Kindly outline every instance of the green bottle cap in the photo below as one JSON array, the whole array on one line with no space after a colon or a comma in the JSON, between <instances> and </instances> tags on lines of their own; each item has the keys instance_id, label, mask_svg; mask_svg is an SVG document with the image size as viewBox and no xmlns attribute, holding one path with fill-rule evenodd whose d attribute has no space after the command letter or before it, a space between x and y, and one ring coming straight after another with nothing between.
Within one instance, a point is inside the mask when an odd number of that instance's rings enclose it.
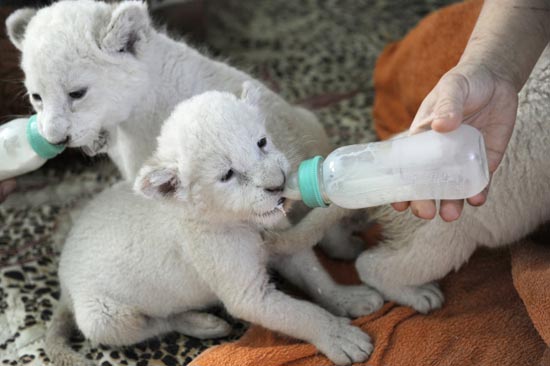
<instances>
[{"instance_id":1,"label":"green bottle cap","mask_svg":"<svg viewBox=\"0 0 550 366\"><path fill-rule=\"evenodd\" d=\"M303 161L300 165L298 171L298 183L303 202L309 207L313 208L316 207L328 207L327 203L323 199L320 188L320 179L319 174L320 166L323 160L322 156L317 156L311 159Z\"/></svg>"},{"instance_id":2,"label":"green bottle cap","mask_svg":"<svg viewBox=\"0 0 550 366\"><path fill-rule=\"evenodd\" d=\"M38 131L37 124L37 119L36 115L32 115L29 119L26 130L27 138L32 148L38 155L44 159L50 159L58 155L65 149L65 145L55 145L50 143L43 137L42 137Z\"/></svg>"}]
</instances>

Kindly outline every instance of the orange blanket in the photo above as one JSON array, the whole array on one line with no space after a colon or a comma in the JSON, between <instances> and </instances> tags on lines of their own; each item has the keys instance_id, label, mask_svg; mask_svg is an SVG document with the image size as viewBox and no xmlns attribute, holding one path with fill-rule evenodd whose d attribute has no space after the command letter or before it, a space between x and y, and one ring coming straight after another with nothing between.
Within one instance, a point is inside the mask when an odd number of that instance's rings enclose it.
<instances>
[{"instance_id":1,"label":"orange blanket","mask_svg":"<svg viewBox=\"0 0 550 366\"><path fill-rule=\"evenodd\" d=\"M510 250L478 252L461 271L449 275L442 282L442 288L446 296L446 305L428 316L421 315L408 308L389 303L376 313L353 322L371 335L375 343L374 353L364 365L372 366L435 365L550 365L550 351L546 352L550 337L550 293L544 291L550 281L550 251L539 244L524 242ZM374 112L377 131L382 139L407 128L423 98L437 82L440 76L457 62L470 34L480 9L481 1L473 1L448 7L429 16L401 41L387 47L380 57L375 70L376 99ZM196 366L316 366L331 365L330 361L318 353L312 346L253 325L240 340L207 350L190 364ZM321 255L324 264L338 282L345 283L358 283L352 264L329 260ZM373 233L365 233L365 240L373 242L377 236ZM548 242L548 236L537 238L537 242Z\"/></svg>"},{"instance_id":2,"label":"orange blanket","mask_svg":"<svg viewBox=\"0 0 550 366\"><path fill-rule=\"evenodd\" d=\"M485 252L477 254L463 270L446 278L441 284L447 300L444 308L427 316L417 314L413 310L388 303L377 313L353 321L372 336L375 343L375 351L367 362L361 365L377 366L442 365L537 365L546 347L533 326L513 285L508 251L496 252ZM274 333L253 325L239 341L207 350L190 365L200 366L318 366L333 364L317 352L313 346Z\"/></svg>"}]
</instances>

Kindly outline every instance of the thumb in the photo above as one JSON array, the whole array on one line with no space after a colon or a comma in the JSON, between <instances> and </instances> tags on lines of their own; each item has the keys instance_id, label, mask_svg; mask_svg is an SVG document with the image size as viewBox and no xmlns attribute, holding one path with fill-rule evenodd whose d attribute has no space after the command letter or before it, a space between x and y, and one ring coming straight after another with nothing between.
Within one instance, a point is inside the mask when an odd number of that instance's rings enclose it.
<instances>
[{"instance_id":1,"label":"thumb","mask_svg":"<svg viewBox=\"0 0 550 366\"><path fill-rule=\"evenodd\" d=\"M432 129L438 132L448 132L457 129L463 121L464 108L468 95L469 89L467 80L462 74L451 74L444 77L440 82L438 96L433 111Z\"/></svg>"}]
</instances>

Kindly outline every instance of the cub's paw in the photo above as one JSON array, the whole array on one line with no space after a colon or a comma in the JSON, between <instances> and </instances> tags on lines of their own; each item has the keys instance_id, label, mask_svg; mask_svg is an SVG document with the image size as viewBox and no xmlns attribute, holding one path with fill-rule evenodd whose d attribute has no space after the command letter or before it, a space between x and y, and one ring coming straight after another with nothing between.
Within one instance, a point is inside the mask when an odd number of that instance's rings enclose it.
<instances>
[{"instance_id":1,"label":"cub's paw","mask_svg":"<svg viewBox=\"0 0 550 366\"><path fill-rule=\"evenodd\" d=\"M365 361L373 351L373 346L369 336L359 328L351 325L348 319L335 317L330 323L326 330L326 334L321 335L318 341L314 342L318 349L328 357L333 362L337 365L348 365L352 363L361 362Z\"/></svg>"},{"instance_id":2,"label":"cub's paw","mask_svg":"<svg viewBox=\"0 0 550 366\"><path fill-rule=\"evenodd\" d=\"M393 289L390 291L382 291L386 299L411 307L420 313L426 314L433 310L441 308L444 302L444 296L438 285L435 283L430 283L420 286L405 286L398 289Z\"/></svg>"},{"instance_id":3,"label":"cub's paw","mask_svg":"<svg viewBox=\"0 0 550 366\"><path fill-rule=\"evenodd\" d=\"M382 307L384 301L379 292L365 285L359 285L355 286L339 286L324 297L323 304L329 311L336 315L355 318L373 313Z\"/></svg>"},{"instance_id":4,"label":"cub's paw","mask_svg":"<svg viewBox=\"0 0 550 366\"><path fill-rule=\"evenodd\" d=\"M177 324L177 331L183 334L189 335L200 339L219 338L227 336L231 333L232 329L231 325L224 320L214 315L207 313L191 311L192 312L187 312L178 316L176 320Z\"/></svg>"}]
</instances>

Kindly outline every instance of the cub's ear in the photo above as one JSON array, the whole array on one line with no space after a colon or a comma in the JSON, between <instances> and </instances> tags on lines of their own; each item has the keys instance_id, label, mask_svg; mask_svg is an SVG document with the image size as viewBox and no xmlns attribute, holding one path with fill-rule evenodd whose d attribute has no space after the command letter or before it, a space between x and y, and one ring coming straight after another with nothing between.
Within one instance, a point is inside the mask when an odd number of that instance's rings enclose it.
<instances>
[{"instance_id":1,"label":"cub's ear","mask_svg":"<svg viewBox=\"0 0 550 366\"><path fill-rule=\"evenodd\" d=\"M169 166L156 158L151 158L140 170L134 184L134 191L142 195L147 198L154 199L158 199L171 198L175 196L181 197L183 192L183 187L180 179L178 176L178 172L175 166Z\"/></svg>"},{"instance_id":2,"label":"cub's ear","mask_svg":"<svg viewBox=\"0 0 550 366\"><path fill-rule=\"evenodd\" d=\"M257 107L261 107L263 101L265 101L268 96L269 90L263 85L260 82L252 80L248 80L242 83L241 90L241 99L245 102L253 106Z\"/></svg>"},{"instance_id":3,"label":"cub's ear","mask_svg":"<svg viewBox=\"0 0 550 366\"><path fill-rule=\"evenodd\" d=\"M18 50L22 51L22 45L24 38L25 32L30 21L33 18L37 11L37 9L27 8L23 8L14 12L7 18L5 23L8 36L10 40Z\"/></svg>"},{"instance_id":4,"label":"cub's ear","mask_svg":"<svg viewBox=\"0 0 550 366\"><path fill-rule=\"evenodd\" d=\"M148 35L151 30L150 19L147 9L147 5L141 1L126 1L115 7L108 25L104 31L100 42L101 48L109 52L127 52L135 55L139 44Z\"/></svg>"}]
</instances>

